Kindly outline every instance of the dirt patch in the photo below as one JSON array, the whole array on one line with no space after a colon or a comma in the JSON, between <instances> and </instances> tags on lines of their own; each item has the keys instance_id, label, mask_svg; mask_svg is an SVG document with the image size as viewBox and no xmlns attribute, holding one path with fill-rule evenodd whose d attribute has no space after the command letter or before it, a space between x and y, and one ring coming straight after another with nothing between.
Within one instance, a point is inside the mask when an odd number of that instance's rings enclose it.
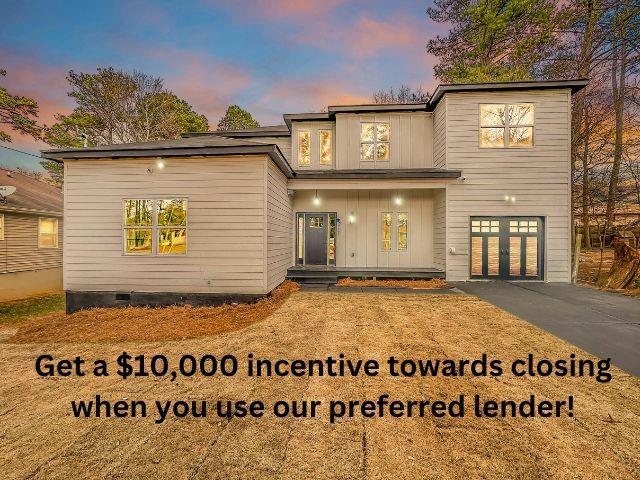
<instances>
[{"instance_id":1,"label":"dirt patch","mask_svg":"<svg viewBox=\"0 0 640 480\"><path fill-rule=\"evenodd\" d=\"M100 308L85 310L68 315L64 313L56 313L25 321L19 325L17 333L7 341L14 343L73 342L153 341L206 337L226 332L234 331L263 320L277 309L291 293L299 289L297 283L286 281L274 290L270 296L252 304L223 305L219 307L202 307L178 306L159 308L126 307L122 308Z\"/></svg>"},{"instance_id":2,"label":"dirt patch","mask_svg":"<svg viewBox=\"0 0 640 480\"><path fill-rule=\"evenodd\" d=\"M596 284L599 264L600 264L600 249L585 250L580 253L580 261L578 275L578 282L584 285L602 290L609 291L626 295L640 298L640 288L612 289L601 288ZM610 248L605 248L602 257L602 264L601 275L609 271L613 263L613 250Z\"/></svg>"},{"instance_id":3,"label":"dirt patch","mask_svg":"<svg viewBox=\"0 0 640 480\"><path fill-rule=\"evenodd\" d=\"M174 382L144 378L93 377L40 379L35 376L32 363L38 351L60 358L115 358L125 349L131 353L164 353L172 363L182 354L231 353L242 359L250 352L265 358L321 358L342 353L348 358L474 358L485 352L491 357L505 360L524 357L530 352L541 358L567 358L571 353L592 358L575 347L473 296L309 292L299 291L290 296L272 315L245 328L202 339L149 343L27 345L0 343L0 470L7 479L179 479L358 479L577 478L640 478L640 384L638 379L614 367L612 383L602 384L587 378L516 378L512 377L396 378L385 375L353 379L319 377L270 379L245 377L184 379ZM576 418L543 419L409 418L346 419L332 425L325 414L315 419L182 419L155 426L153 418L76 420L69 412L70 399L92 399L98 391L107 399L209 399L261 399L271 405L276 399L370 399L387 392L394 399L451 399L463 392L470 399L476 394L488 399L523 399L532 394L542 398L560 398L574 394Z\"/></svg>"},{"instance_id":4,"label":"dirt patch","mask_svg":"<svg viewBox=\"0 0 640 480\"><path fill-rule=\"evenodd\" d=\"M423 289L446 289L453 288L447 282L441 279L415 280L388 279L384 280L365 280L349 278L338 279L337 286L348 287L377 287L400 288Z\"/></svg>"}]
</instances>

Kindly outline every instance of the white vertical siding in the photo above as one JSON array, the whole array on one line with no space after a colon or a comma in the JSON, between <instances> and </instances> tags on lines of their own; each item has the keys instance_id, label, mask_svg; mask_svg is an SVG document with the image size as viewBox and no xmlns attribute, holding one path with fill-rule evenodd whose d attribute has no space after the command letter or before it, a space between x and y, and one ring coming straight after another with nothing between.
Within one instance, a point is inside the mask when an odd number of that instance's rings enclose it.
<instances>
[{"instance_id":1,"label":"white vertical siding","mask_svg":"<svg viewBox=\"0 0 640 480\"><path fill-rule=\"evenodd\" d=\"M351 190L318 190L318 196L321 201L320 205L313 205L314 190L296 190L293 202L293 212L335 212L340 220L336 240L336 267L371 268L433 268L434 228L434 193L430 188L419 190ZM406 251L397 251L397 226L394 219L392 234L392 252L383 252L381 248L381 216L383 212L399 213L404 212L408 213L408 247ZM395 205L394 198L398 194L402 200L402 205ZM355 223L349 224L349 214L355 215Z\"/></svg>"},{"instance_id":2,"label":"white vertical siding","mask_svg":"<svg viewBox=\"0 0 640 480\"><path fill-rule=\"evenodd\" d=\"M122 159L70 160L65 162L65 228L64 285L65 290L218 293L265 293L265 240L266 156L224 158L166 158L164 170L148 173L147 169L155 169L155 159ZM181 256L128 256L122 254L122 201L126 198L153 198L188 197L188 254Z\"/></svg>"},{"instance_id":3,"label":"white vertical siding","mask_svg":"<svg viewBox=\"0 0 640 480\"><path fill-rule=\"evenodd\" d=\"M411 113L365 114L336 114L336 169L381 168L387 169L428 168L433 166L433 119L431 113L423 112L413 112ZM391 131L390 136L390 161L364 162L360 160L360 125L364 122L389 122Z\"/></svg>"},{"instance_id":4,"label":"white vertical siding","mask_svg":"<svg viewBox=\"0 0 640 480\"><path fill-rule=\"evenodd\" d=\"M524 215L545 217L546 253L545 280L569 282L570 278L570 115L570 93L566 90L532 90L517 92L472 93L451 93L446 95L447 134L446 141L446 168L463 170L465 181L447 186L447 247L455 247L457 255L447 254L447 278L451 280L467 280L469 275L469 217L475 215L515 216ZM484 103L516 103L520 102L533 103L535 108L534 148L512 149L484 149L479 147L479 104ZM503 199L505 195L516 196L516 204L506 203Z\"/></svg>"},{"instance_id":5,"label":"white vertical siding","mask_svg":"<svg viewBox=\"0 0 640 480\"><path fill-rule=\"evenodd\" d=\"M293 235L293 218L291 201L287 192L287 179L271 160L266 165L266 173L267 193L266 197L267 249L266 261L267 267L266 290L270 291L285 280L287 269L293 265L291 258Z\"/></svg>"}]
</instances>

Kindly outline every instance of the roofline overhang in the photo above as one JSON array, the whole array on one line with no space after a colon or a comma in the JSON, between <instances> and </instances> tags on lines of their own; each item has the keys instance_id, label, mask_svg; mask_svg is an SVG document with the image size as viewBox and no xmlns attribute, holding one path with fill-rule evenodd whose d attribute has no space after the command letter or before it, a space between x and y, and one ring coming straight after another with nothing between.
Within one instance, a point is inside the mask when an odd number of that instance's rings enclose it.
<instances>
[{"instance_id":1,"label":"roofline overhang","mask_svg":"<svg viewBox=\"0 0 640 480\"><path fill-rule=\"evenodd\" d=\"M422 169L359 169L337 170L309 170L297 171L294 178L298 180L343 179L456 179L462 176L461 170L453 170L434 168L424 168Z\"/></svg>"},{"instance_id":2,"label":"roofline overhang","mask_svg":"<svg viewBox=\"0 0 640 480\"><path fill-rule=\"evenodd\" d=\"M331 120L330 116L328 112L318 112L314 113L310 113L288 114L283 114L283 118L286 124L291 132L291 126L293 121L329 121Z\"/></svg>"},{"instance_id":3,"label":"roofline overhang","mask_svg":"<svg viewBox=\"0 0 640 480\"><path fill-rule=\"evenodd\" d=\"M222 156L255 155L263 154L269 156L287 178L294 178L294 172L277 145L258 145L215 147L183 147L149 148L102 149L98 147L87 149L45 150L41 152L41 157L56 161L60 163L66 160L83 159L161 157L209 156Z\"/></svg>"},{"instance_id":4,"label":"roofline overhang","mask_svg":"<svg viewBox=\"0 0 640 480\"><path fill-rule=\"evenodd\" d=\"M465 93L483 91L507 91L567 88L574 94L586 87L590 81L585 78L580 79L560 80L525 81L521 82L498 82L474 84L442 84L437 87L430 100L428 106L428 111L433 111L439 102L446 93Z\"/></svg>"},{"instance_id":5,"label":"roofline overhang","mask_svg":"<svg viewBox=\"0 0 640 480\"><path fill-rule=\"evenodd\" d=\"M14 207L4 204L0 204L0 212L6 212L23 214L42 215L52 216L59 217L63 217L63 211L53 211L49 210L33 209L21 207Z\"/></svg>"},{"instance_id":6,"label":"roofline overhang","mask_svg":"<svg viewBox=\"0 0 640 480\"><path fill-rule=\"evenodd\" d=\"M187 132L181 135L181 138L187 138L211 136L221 137L236 138L263 137L290 137L290 130L265 130L260 132L248 131L223 131L201 132Z\"/></svg>"}]
</instances>

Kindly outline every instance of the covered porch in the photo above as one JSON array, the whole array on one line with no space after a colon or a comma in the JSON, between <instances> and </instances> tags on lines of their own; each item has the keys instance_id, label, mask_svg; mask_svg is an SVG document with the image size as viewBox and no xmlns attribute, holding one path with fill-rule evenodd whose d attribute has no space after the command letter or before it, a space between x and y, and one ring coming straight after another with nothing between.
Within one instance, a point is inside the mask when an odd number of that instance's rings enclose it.
<instances>
[{"instance_id":1,"label":"covered porch","mask_svg":"<svg viewBox=\"0 0 640 480\"><path fill-rule=\"evenodd\" d=\"M339 179L342 181L300 180L290 182L289 193L292 199L294 230L292 250L293 257L286 277L300 281L313 281L334 282L343 277L362 278L393 278L414 279L443 278L445 270L445 209L446 183L441 179L382 180L361 182Z\"/></svg>"}]
</instances>

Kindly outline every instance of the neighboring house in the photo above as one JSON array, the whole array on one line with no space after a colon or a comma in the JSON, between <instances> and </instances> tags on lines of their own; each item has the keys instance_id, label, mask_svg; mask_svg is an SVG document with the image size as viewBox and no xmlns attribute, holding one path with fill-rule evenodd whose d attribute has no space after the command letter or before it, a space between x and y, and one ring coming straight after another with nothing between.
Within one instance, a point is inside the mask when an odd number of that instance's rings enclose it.
<instances>
[{"instance_id":1,"label":"neighboring house","mask_svg":"<svg viewBox=\"0 0 640 480\"><path fill-rule=\"evenodd\" d=\"M60 189L16 172L0 169L0 187L4 186L15 187L15 192L5 197L0 190L0 301L12 300L62 290L62 273L63 197Z\"/></svg>"},{"instance_id":2,"label":"neighboring house","mask_svg":"<svg viewBox=\"0 0 640 480\"><path fill-rule=\"evenodd\" d=\"M570 280L571 237L570 196L571 95L588 84L584 80L438 86L428 104L329 106L326 113L284 114L285 125L236 131L189 134L177 140L42 152L47 157L64 161L66 220L64 283L70 310L92 305L189 303L214 302L225 298L250 299L267 293L288 277L334 282L338 276L413 277L445 277L450 280L487 279L512 279L566 282Z\"/></svg>"}]
</instances>

